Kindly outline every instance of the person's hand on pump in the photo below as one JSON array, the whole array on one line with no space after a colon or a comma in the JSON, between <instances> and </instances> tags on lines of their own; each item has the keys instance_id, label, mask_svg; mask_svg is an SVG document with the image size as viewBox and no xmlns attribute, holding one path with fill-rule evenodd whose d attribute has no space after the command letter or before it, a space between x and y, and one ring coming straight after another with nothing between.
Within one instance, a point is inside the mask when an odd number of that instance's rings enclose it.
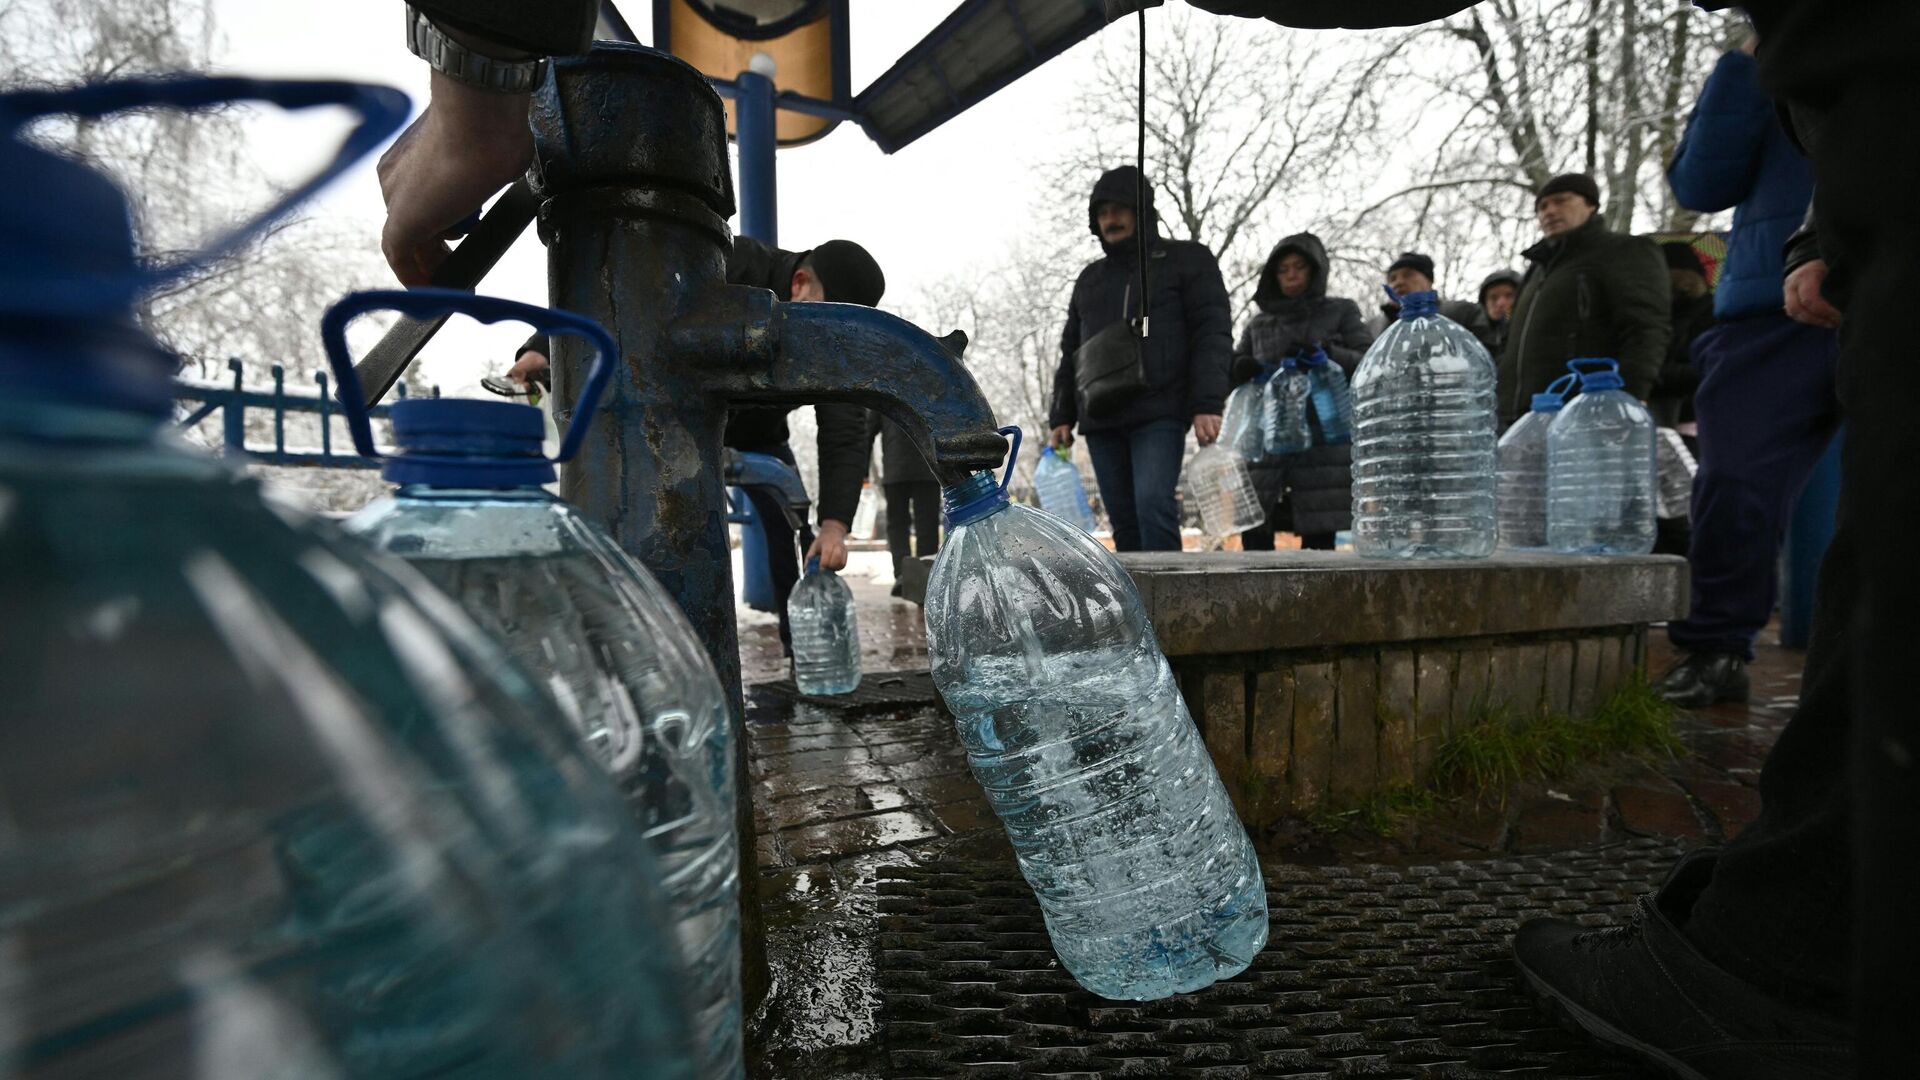
<instances>
[{"instance_id":1,"label":"person's hand on pump","mask_svg":"<svg viewBox=\"0 0 1920 1080\"><path fill-rule=\"evenodd\" d=\"M808 561L818 556L821 570L840 571L848 565L848 552L846 541L850 531L847 524L835 519L825 519L820 522L818 533L805 555Z\"/></svg>"},{"instance_id":2,"label":"person's hand on pump","mask_svg":"<svg viewBox=\"0 0 1920 1080\"><path fill-rule=\"evenodd\" d=\"M1193 429L1199 446L1207 446L1218 439L1222 426L1223 418L1222 414L1201 414L1193 417Z\"/></svg>"},{"instance_id":3,"label":"person's hand on pump","mask_svg":"<svg viewBox=\"0 0 1920 1080\"><path fill-rule=\"evenodd\" d=\"M541 373L547 371L549 366L548 356L536 350L530 349L522 353L505 375L524 388Z\"/></svg>"},{"instance_id":4,"label":"person's hand on pump","mask_svg":"<svg viewBox=\"0 0 1920 1080\"><path fill-rule=\"evenodd\" d=\"M1074 439L1071 425L1060 425L1051 429L1049 445L1056 450L1072 446Z\"/></svg>"},{"instance_id":5,"label":"person's hand on pump","mask_svg":"<svg viewBox=\"0 0 1920 1080\"><path fill-rule=\"evenodd\" d=\"M1810 325L1828 328L1838 328L1843 320L1843 314L1823 297L1822 288L1828 274L1828 264L1823 260L1815 259L1800 266L1787 276L1785 283L1785 308L1788 315L1795 320Z\"/></svg>"}]
</instances>

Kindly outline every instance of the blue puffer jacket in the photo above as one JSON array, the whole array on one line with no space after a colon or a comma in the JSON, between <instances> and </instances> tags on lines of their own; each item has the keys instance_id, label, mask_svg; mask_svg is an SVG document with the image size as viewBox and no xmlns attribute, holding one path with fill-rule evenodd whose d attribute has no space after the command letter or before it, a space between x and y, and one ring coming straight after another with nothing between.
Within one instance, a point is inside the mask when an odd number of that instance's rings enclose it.
<instances>
[{"instance_id":1,"label":"blue puffer jacket","mask_svg":"<svg viewBox=\"0 0 1920 1080\"><path fill-rule=\"evenodd\" d=\"M1780 311L1783 306L1783 246L1802 221L1814 189L1812 166L1794 146L1779 121L1774 104L1760 86L1755 58L1738 51L1724 55L1707 81L1667 175L1680 204L1695 211L1716 212L1735 207L1728 255L1719 279L1714 308L1716 318L1724 320Z\"/></svg>"}]
</instances>

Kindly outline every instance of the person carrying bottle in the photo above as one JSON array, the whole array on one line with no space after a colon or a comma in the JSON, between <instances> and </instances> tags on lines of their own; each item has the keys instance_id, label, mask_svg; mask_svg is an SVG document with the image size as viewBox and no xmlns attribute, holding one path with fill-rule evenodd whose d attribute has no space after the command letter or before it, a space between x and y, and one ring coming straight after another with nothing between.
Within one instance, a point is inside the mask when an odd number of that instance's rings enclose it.
<instances>
[{"instance_id":1,"label":"person carrying bottle","mask_svg":"<svg viewBox=\"0 0 1920 1080\"><path fill-rule=\"evenodd\" d=\"M1049 421L1052 446L1070 445L1076 424L1085 436L1117 551L1181 550L1176 491L1189 423L1202 446L1219 436L1232 350L1232 317L1228 295L1214 254L1200 243L1160 237L1151 190L1133 165L1107 171L1095 184L1089 202L1089 226L1106 254L1083 270L1073 288L1052 393ZM1151 302L1141 304L1141 254L1146 256ZM1129 323L1147 315L1147 336L1138 338Z\"/></svg>"},{"instance_id":2,"label":"person carrying bottle","mask_svg":"<svg viewBox=\"0 0 1920 1080\"><path fill-rule=\"evenodd\" d=\"M1435 291L1435 263L1431 256L1416 252L1403 252L1388 266L1383 281L1396 298L1411 294ZM1470 328L1480 313L1477 305L1463 301L1450 301L1442 299L1438 312L1443 316ZM1379 313L1367 321L1366 328L1372 337L1377 337L1399 317L1400 303L1391 300L1379 305Z\"/></svg>"},{"instance_id":3,"label":"person carrying bottle","mask_svg":"<svg viewBox=\"0 0 1920 1080\"><path fill-rule=\"evenodd\" d=\"M886 500L887 542L896 581L890 595L902 596L900 580L904 563L915 557L924 558L936 554L940 546L941 510L941 485L917 447L899 426L868 410L868 439L880 438L882 460L881 473L882 489Z\"/></svg>"},{"instance_id":4,"label":"person carrying bottle","mask_svg":"<svg viewBox=\"0 0 1920 1080\"><path fill-rule=\"evenodd\" d=\"M1658 379L1668 342L1670 313L1669 280L1664 259L1651 239L1611 232L1600 209L1598 184L1587 174L1565 174L1546 182L1535 197L1536 213L1544 238L1524 253L1530 264L1514 310L1513 327L1498 362L1498 407L1502 429L1528 410L1532 397L1565 372L1568 360L1595 357L1617 358L1627 392L1646 401Z\"/></svg>"},{"instance_id":5,"label":"person carrying bottle","mask_svg":"<svg viewBox=\"0 0 1920 1080\"><path fill-rule=\"evenodd\" d=\"M1354 300L1327 296L1330 261L1322 241L1312 233L1299 233L1282 239L1271 252L1255 290L1254 303L1257 310L1244 328L1234 349L1230 381L1234 387L1274 370L1285 358L1320 349L1350 377L1374 339L1363 323L1359 307ZM1241 534L1243 551L1273 550L1276 529L1297 532L1305 549L1333 550L1335 534L1351 525L1351 448L1349 444L1324 445L1317 419L1308 411L1316 445L1299 452L1250 463L1250 468L1268 523Z\"/></svg>"},{"instance_id":6,"label":"person carrying bottle","mask_svg":"<svg viewBox=\"0 0 1920 1080\"><path fill-rule=\"evenodd\" d=\"M1753 640L1773 615L1778 583L1777 561L1788 516L1802 486L1839 427L1840 412L1834 379L1840 339L1832 328L1794 321L1783 309L1783 245L1796 229L1813 194L1812 166L1793 144L1760 83L1755 41L1722 56L1709 76L1667 176L1681 204L1704 211L1736 210L1714 310L1719 322L1692 345L1700 381L1695 397L1700 444L1689 560L1691 594L1688 617L1669 623L1667 636L1681 656L1659 684L1664 697L1687 708L1748 699Z\"/></svg>"}]
</instances>

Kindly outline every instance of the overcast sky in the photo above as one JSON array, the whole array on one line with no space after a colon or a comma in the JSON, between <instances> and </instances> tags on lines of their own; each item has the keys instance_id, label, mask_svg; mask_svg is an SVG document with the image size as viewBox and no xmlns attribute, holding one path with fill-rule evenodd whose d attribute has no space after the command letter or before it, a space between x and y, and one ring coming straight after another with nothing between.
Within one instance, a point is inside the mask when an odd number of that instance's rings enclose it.
<instances>
[{"instance_id":1,"label":"overcast sky","mask_svg":"<svg viewBox=\"0 0 1920 1080\"><path fill-rule=\"evenodd\" d=\"M807 247L835 235L857 240L873 251L888 275L889 300L898 300L960 268L994 260L1024 229L1037 192L1030 165L1047 157L1058 139L1074 137L1075 121L1063 111L1097 46L1097 38L1086 42L896 154L883 155L857 126L845 123L821 141L778 152L780 239L784 247ZM239 73L275 76L346 77L398 86L424 105L427 88L426 68L403 45L401 6L396 0L332 0L300 3L216 0L225 67ZM950 12L956 0L851 0L852 88L859 92ZM475 393L479 376L498 369L522 334L498 329L485 338L474 332L450 334L423 358L426 376L451 393ZM371 159L335 185L314 210L351 221L376 251L382 203ZM485 292L533 302L546 301L544 251L530 230L482 286ZM277 135L262 127L261 153L296 160L315 143L311 125L300 125L297 135ZM625 0L619 5L644 42L651 37L651 4ZM1088 238L1089 258L1097 256L1097 246Z\"/></svg>"}]
</instances>

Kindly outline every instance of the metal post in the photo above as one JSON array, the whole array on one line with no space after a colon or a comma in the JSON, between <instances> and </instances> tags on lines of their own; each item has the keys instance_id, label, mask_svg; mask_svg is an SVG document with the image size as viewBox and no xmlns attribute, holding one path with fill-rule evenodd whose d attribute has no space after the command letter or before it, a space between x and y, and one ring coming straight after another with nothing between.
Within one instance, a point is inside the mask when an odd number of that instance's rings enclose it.
<instances>
[{"instance_id":1,"label":"metal post","mask_svg":"<svg viewBox=\"0 0 1920 1080\"><path fill-rule=\"evenodd\" d=\"M764 54L756 54L751 70L741 72L736 79L738 93L735 99L735 135L739 164L739 195L741 234L771 245L777 244L776 131L775 88L772 80L773 64Z\"/></svg>"},{"instance_id":2,"label":"metal post","mask_svg":"<svg viewBox=\"0 0 1920 1080\"><path fill-rule=\"evenodd\" d=\"M1827 450L1812 471L1796 503L1788 528L1784 549L1780 636L1782 646L1805 649L1810 639L1817 572L1834 532L1839 497L1842 433L1836 435Z\"/></svg>"},{"instance_id":3,"label":"metal post","mask_svg":"<svg viewBox=\"0 0 1920 1080\"><path fill-rule=\"evenodd\" d=\"M245 436L244 369L241 361L236 357L229 359L228 366L233 376L233 392L223 410L223 440L225 451L229 456L237 456L245 452Z\"/></svg>"}]
</instances>

